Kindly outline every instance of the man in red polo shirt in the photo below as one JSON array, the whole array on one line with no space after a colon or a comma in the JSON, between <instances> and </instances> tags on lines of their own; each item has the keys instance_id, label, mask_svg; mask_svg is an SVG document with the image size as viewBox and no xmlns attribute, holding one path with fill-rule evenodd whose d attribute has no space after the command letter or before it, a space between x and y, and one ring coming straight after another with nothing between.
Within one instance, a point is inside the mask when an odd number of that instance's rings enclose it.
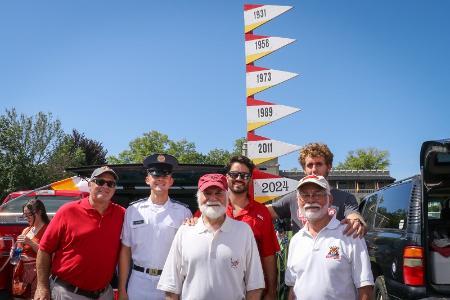
<instances>
[{"instance_id":1,"label":"man in red polo shirt","mask_svg":"<svg viewBox=\"0 0 450 300\"><path fill-rule=\"evenodd\" d=\"M263 295L263 299L276 299L277 277L277 271L275 253L280 250L270 213L266 206L253 200L248 197L248 189L251 179L252 172L255 166L249 158L240 155L231 158L226 168L227 172L226 176L229 189L229 203L227 209L227 215L233 219L242 221L246 223L251 227L255 237L261 259L266 285L266 289Z\"/></svg>"},{"instance_id":2,"label":"man in red polo shirt","mask_svg":"<svg viewBox=\"0 0 450 300\"><path fill-rule=\"evenodd\" d=\"M105 166L94 170L89 181L90 196L86 198L63 205L58 211L50 223L40 243L37 258L37 274L38 280L36 293L34 299L44 300L57 299L95 299L108 300L113 299L113 292L110 283L117 263L120 246L120 237L125 209L110 201L115 192L115 188L118 177L113 170Z\"/></svg>"}]
</instances>

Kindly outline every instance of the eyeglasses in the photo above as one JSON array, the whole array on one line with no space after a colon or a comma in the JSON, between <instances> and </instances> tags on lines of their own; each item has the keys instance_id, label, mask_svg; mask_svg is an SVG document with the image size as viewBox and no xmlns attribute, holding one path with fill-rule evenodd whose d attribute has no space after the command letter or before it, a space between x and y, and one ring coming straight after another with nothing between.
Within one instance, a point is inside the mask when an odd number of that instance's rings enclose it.
<instances>
[{"instance_id":1,"label":"eyeglasses","mask_svg":"<svg viewBox=\"0 0 450 300\"><path fill-rule=\"evenodd\" d=\"M99 186L104 186L105 184L110 188L114 188L116 186L116 182L115 181L111 181L99 178L96 178L91 180Z\"/></svg>"},{"instance_id":2,"label":"eyeglasses","mask_svg":"<svg viewBox=\"0 0 450 300\"><path fill-rule=\"evenodd\" d=\"M35 216L34 215L34 213L25 213L25 211L22 215L24 218L29 217Z\"/></svg>"},{"instance_id":3,"label":"eyeglasses","mask_svg":"<svg viewBox=\"0 0 450 300\"><path fill-rule=\"evenodd\" d=\"M227 173L232 179L238 179L239 177L245 180L246 180L250 179L251 175L250 173L241 172L237 172L231 171Z\"/></svg>"},{"instance_id":4,"label":"eyeglasses","mask_svg":"<svg viewBox=\"0 0 450 300\"><path fill-rule=\"evenodd\" d=\"M318 200L322 200L326 195L327 197L327 193L323 192L317 192L315 193L310 194L308 193L300 193L299 192L300 198L302 201L306 201L308 199L312 199L317 201Z\"/></svg>"}]
</instances>

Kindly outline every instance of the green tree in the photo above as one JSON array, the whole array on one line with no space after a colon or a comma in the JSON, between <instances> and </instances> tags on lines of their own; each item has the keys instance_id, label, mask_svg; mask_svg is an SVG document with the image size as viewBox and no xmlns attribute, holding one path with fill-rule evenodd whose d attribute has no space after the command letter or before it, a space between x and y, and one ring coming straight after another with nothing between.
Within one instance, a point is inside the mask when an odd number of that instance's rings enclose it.
<instances>
[{"instance_id":1,"label":"green tree","mask_svg":"<svg viewBox=\"0 0 450 300\"><path fill-rule=\"evenodd\" d=\"M133 140L129 144L129 150L126 150L119 153L117 157L115 156L109 156L107 159L109 163L117 164L126 163L138 163L142 162L145 157L153 153L166 153L169 147L169 142L171 142L168 137L168 136L157 131L154 130L147 133L144 133L142 137L139 137Z\"/></svg>"},{"instance_id":2,"label":"green tree","mask_svg":"<svg viewBox=\"0 0 450 300\"><path fill-rule=\"evenodd\" d=\"M344 162L338 164L334 169L363 170L387 170L390 164L388 151L379 150L375 148L366 148L364 149L358 149L354 151L349 151L349 152Z\"/></svg>"},{"instance_id":3,"label":"green tree","mask_svg":"<svg viewBox=\"0 0 450 300\"><path fill-rule=\"evenodd\" d=\"M64 134L61 128L61 124L59 120L54 120L52 114L40 112L33 116L29 117L23 114L18 115L14 108L9 110L7 109L4 114L0 116L0 189L1 196L16 190L32 188L47 184L49 177L45 171L46 165L53 154L63 140Z\"/></svg>"},{"instance_id":4,"label":"green tree","mask_svg":"<svg viewBox=\"0 0 450 300\"><path fill-rule=\"evenodd\" d=\"M233 157L235 155L241 155L242 153L243 146L247 141L248 140L244 137L242 137L237 139L236 139L234 143L234 148L232 153Z\"/></svg>"},{"instance_id":5,"label":"green tree","mask_svg":"<svg viewBox=\"0 0 450 300\"><path fill-rule=\"evenodd\" d=\"M13 107L0 116L0 198L13 191L33 189L70 176L65 172L66 168L71 167L95 164L106 164L106 151L99 142L88 138L74 129L71 135L63 132L60 121L53 118L52 114L40 112L33 116L27 116L23 114L18 114Z\"/></svg>"},{"instance_id":6,"label":"green tree","mask_svg":"<svg viewBox=\"0 0 450 300\"><path fill-rule=\"evenodd\" d=\"M107 163L106 156L107 151L105 150L100 142L88 138L83 134L74 129L71 134L68 134L64 136L63 140L58 147L53 153L46 166L46 171L53 181L68 176L64 171L66 168L93 165L102 165Z\"/></svg>"},{"instance_id":7,"label":"green tree","mask_svg":"<svg viewBox=\"0 0 450 300\"><path fill-rule=\"evenodd\" d=\"M215 149L210 150L205 157L203 163L207 164L222 165L226 165L229 160L232 156L232 155L233 154L226 150L220 149L215 148Z\"/></svg>"},{"instance_id":8,"label":"green tree","mask_svg":"<svg viewBox=\"0 0 450 300\"><path fill-rule=\"evenodd\" d=\"M180 163L199 163L197 164L203 163L205 158L202 154L197 152L195 144L184 139L178 141L169 141L168 146L166 153L175 156Z\"/></svg>"},{"instance_id":9,"label":"green tree","mask_svg":"<svg viewBox=\"0 0 450 300\"><path fill-rule=\"evenodd\" d=\"M84 159L80 165L102 165L107 163L106 157L107 151L103 146L101 142L88 138L84 134L79 132L75 129L73 129L72 134L67 136L68 142L69 144L72 143L72 151L75 152L81 150L84 154Z\"/></svg>"},{"instance_id":10,"label":"green tree","mask_svg":"<svg viewBox=\"0 0 450 300\"><path fill-rule=\"evenodd\" d=\"M235 141L234 149L233 152L217 148L210 151L205 155L197 151L195 144L184 139L177 141L169 139L168 135L153 130L133 140L129 144L129 149L121 152L116 156L110 156L107 158L109 163L115 164L128 163L141 163L146 156L155 153L165 153L170 154L176 157L180 163L217 164L221 165L226 163L232 155L239 154L241 153L242 145L246 138L241 138Z\"/></svg>"}]
</instances>

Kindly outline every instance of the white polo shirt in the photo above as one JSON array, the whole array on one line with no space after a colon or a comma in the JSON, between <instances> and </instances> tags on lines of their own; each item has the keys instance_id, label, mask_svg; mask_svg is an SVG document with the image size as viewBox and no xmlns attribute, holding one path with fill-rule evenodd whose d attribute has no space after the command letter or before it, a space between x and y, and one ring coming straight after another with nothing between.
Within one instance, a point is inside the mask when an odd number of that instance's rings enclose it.
<instances>
[{"instance_id":1,"label":"white polo shirt","mask_svg":"<svg viewBox=\"0 0 450 300\"><path fill-rule=\"evenodd\" d=\"M226 216L225 221L219 230L214 233L208 231L201 217L195 226L182 225L176 235L157 287L158 289L181 295L181 299L197 300L201 299L230 300L238 300L245 299L246 291L265 288L264 278L259 255L255 239L250 227L246 223L234 220Z\"/></svg>"},{"instance_id":2,"label":"white polo shirt","mask_svg":"<svg viewBox=\"0 0 450 300\"><path fill-rule=\"evenodd\" d=\"M169 198L164 205L156 205L148 198L135 202L126 209L121 238L124 245L130 247L134 264L142 267L162 270L169 250L178 228L182 225L186 218L190 218L192 215L189 209L182 205L173 201Z\"/></svg>"},{"instance_id":3,"label":"white polo shirt","mask_svg":"<svg viewBox=\"0 0 450 300\"><path fill-rule=\"evenodd\" d=\"M327 226L321 230L314 239L308 231L308 225L304 226L290 241L285 281L288 286L293 286L295 295L301 299L357 299L358 294L356 289L368 285L373 285L373 279L368 252L366 246L365 240L344 235L343 231L347 225L341 224L334 216Z\"/></svg>"}]
</instances>

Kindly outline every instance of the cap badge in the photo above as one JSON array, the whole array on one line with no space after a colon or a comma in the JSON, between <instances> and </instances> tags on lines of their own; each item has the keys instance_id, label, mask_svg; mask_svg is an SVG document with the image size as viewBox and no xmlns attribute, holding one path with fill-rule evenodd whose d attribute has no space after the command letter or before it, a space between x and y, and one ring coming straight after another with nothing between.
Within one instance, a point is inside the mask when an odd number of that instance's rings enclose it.
<instances>
[{"instance_id":1,"label":"cap badge","mask_svg":"<svg viewBox=\"0 0 450 300\"><path fill-rule=\"evenodd\" d=\"M163 163L164 163L166 159L164 155L158 155L157 160L158 162Z\"/></svg>"}]
</instances>

